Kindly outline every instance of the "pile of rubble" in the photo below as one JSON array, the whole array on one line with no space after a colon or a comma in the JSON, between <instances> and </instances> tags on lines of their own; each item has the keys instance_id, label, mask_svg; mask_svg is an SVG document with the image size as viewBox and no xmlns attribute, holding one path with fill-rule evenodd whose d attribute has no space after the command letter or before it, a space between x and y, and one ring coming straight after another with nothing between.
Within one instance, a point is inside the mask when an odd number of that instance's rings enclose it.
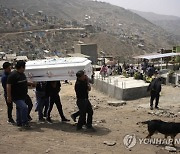
<instances>
[{"instance_id":1,"label":"pile of rubble","mask_svg":"<svg viewBox=\"0 0 180 154\"><path fill-rule=\"evenodd\" d=\"M177 117L177 114L174 113L167 110L155 110L153 111L149 111L148 114L150 114L161 117L165 117L172 118Z\"/></svg>"}]
</instances>

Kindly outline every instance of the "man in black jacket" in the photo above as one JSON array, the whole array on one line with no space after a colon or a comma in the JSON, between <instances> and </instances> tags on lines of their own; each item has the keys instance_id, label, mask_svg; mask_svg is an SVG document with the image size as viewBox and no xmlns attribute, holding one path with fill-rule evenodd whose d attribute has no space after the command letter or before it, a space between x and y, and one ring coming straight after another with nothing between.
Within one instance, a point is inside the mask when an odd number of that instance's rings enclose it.
<instances>
[{"instance_id":1,"label":"man in black jacket","mask_svg":"<svg viewBox=\"0 0 180 154\"><path fill-rule=\"evenodd\" d=\"M84 80L88 83L87 84L91 83L89 84L94 84L94 72L91 76L91 78L89 78L89 77L85 75L86 79ZM80 115L80 112L78 111L74 113L71 115L71 119L72 118L74 122L76 122L76 118ZM88 91L89 93L89 90Z\"/></svg>"},{"instance_id":2,"label":"man in black jacket","mask_svg":"<svg viewBox=\"0 0 180 154\"><path fill-rule=\"evenodd\" d=\"M155 108L158 109L159 107L158 108L160 94L161 90L161 79L160 78L156 76L152 81L148 87L148 91L150 91L151 98L150 99L150 109L153 110L153 104L154 98L156 100L155 104ZM155 75L157 75L156 73Z\"/></svg>"},{"instance_id":3,"label":"man in black jacket","mask_svg":"<svg viewBox=\"0 0 180 154\"><path fill-rule=\"evenodd\" d=\"M77 126L77 130L81 130L83 125L85 124L87 128L87 129L91 129L94 130L93 126L92 128L93 111L92 106L88 98L89 97L88 94L91 89L90 85L87 81L87 77L84 72L85 71L79 71L76 73L77 79L75 85L75 89L77 100L77 107L78 105L80 115ZM86 113L87 115L87 121L86 118Z\"/></svg>"}]
</instances>

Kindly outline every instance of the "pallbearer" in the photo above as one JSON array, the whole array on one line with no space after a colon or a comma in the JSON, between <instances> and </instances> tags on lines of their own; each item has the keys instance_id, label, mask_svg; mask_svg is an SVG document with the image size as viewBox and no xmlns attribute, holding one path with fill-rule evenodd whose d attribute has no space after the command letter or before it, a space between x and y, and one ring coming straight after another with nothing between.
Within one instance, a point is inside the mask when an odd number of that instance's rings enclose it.
<instances>
[{"instance_id":1,"label":"pallbearer","mask_svg":"<svg viewBox=\"0 0 180 154\"><path fill-rule=\"evenodd\" d=\"M95 131L96 130L92 127L93 111L92 106L88 98L88 93L91 89L91 87L88 81L87 77L82 69L80 72L79 70L76 74L77 79L75 85L75 89L77 100L77 105L79 109L80 115L77 126L77 130L81 130L83 125L85 124L87 129L89 129L93 131ZM87 120L86 117L86 113L87 115Z\"/></svg>"}]
</instances>

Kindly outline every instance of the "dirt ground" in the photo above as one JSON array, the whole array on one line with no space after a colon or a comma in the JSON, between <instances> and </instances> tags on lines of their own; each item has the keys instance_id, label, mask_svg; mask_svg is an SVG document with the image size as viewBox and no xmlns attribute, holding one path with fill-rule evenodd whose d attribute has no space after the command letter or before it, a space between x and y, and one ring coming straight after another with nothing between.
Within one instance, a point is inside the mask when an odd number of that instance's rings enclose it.
<instances>
[{"instance_id":1,"label":"dirt ground","mask_svg":"<svg viewBox=\"0 0 180 154\"><path fill-rule=\"evenodd\" d=\"M51 114L54 121L54 124L42 123L38 123L37 111L36 113L33 108L31 115L33 119L30 124L33 127L29 130L22 130L22 129L7 123L6 105L4 101L2 87L0 89L0 154L4 153L11 154L39 154L43 153L56 154L56 153L63 154L118 154L165 154L169 152L164 149L165 145L159 145L141 144L137 143L132 149L128 149L124 146L123 139L126 134L135 134L137 138L145 138L147 135L147 126L137 125L137 122L139 122L151 119L161 119L167 121L179 121L180 103L180 88L169 86L163 86L160 101L160 106L161 110L165 110L172 113L173 112L172 116L169 117L165 115L154 115L149 108L149 98L144 98L126 102L127 104L123 106L116 107L108 105L108 101L115 101L115 99L109 97L93 89L90 93L90 99L94 109L94 113L93 124L97 131L95 132L89 132L85 131L77 132L74 122L72 120L68 123L62 123L58 114L55 105ZM70 115L77 110L75 102L76 102L74 90L74 82L73 85L62 84L62 89L60 93L64 112L66 117L70 119ZM32 89L28 91L32 99L35 103L34 92ZM103 143L106 141L117 143L113 146L109 146ZM157 137L164 138L164 135L160 134L156 134L152 137L159 138ZM177 154L180 150L180 145L177 145ZM13 114L15 120L15 104L14 107ZM180 134L175 137L180 139Z\"/></svg>"}]
</instances>

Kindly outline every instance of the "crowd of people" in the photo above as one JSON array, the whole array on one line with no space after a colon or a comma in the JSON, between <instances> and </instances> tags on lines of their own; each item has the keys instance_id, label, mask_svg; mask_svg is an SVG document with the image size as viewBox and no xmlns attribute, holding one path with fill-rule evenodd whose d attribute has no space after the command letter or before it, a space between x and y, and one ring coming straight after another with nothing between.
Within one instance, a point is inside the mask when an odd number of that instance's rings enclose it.
<instances>
[{"instance_id":1,"label":"crowd of people","mask_svg":"<svg viewBox=\"0 0 180 154\"><path fill-rule=\"evenodd\" d=\"M100 74L102 77L102 79L106 79L104 78L106 77L117 74L119 75L122 74L122 67L120 65L116 66L111 66L103 65L100 70Z\"/></svg>"},{"instance_id":2,"label":"crowd of people","mask_svg":"<svg viewBox=\"0 0 180 154\"><path fill-rule=\"evenodd\" d=\"M136 66L132 64L128 64L124 62L122 65L122 66L118 64L119 65L105 65L107 64L102 65L101 69L100 70L100 74L102 77L102 79L106 79L104 78L112 75L119 75L123 74L124 71L128 76L133 77L136 72L140 73L143 77L143 75L148 77L152 77L156 71L159 71L153 64L151 65L147 63L149 62L145 61L140 65Z\"/></svg>"},{"instance_id":3,"label":"crowd of people","mask_svg":"<svg viewBox=\"0 0 180 154\"><path fill-rule=\"evenodd\" d=\"M146 60L144 60L142 64L138 67L131 65L127 64L124 62L122 66L122 68L120 65L116 66L117 65L112 66L108 66L104 64L101 68L100 70L100 74L102 78L102 80L106 79L104 78L113 75L120 75L124 72L130 76L131 77L133 77L137 72L139 75L139 79L143 80L143 76L146 77L151 78L150 83L147 89L148 92L150 92L150 109L153 110L153 102L155 99L155 109L158 109L159 100L161 89L161 83L162 83L161 79L159 75L159 69L155 68L155 66L153 65L148 64L148 61Z\"/></svg>"},{"instance_id":4,"label":"crowd of people","mask_svg":"<svg viewBox=\"0 0 180 154\"><path fill-rule=\"evenodd\" d=\"M70 120L66 118L63 112L61 101L59 94L61 89L61 85L60 81L51 81L31 82L27 81L25 73L25 65L26 65L24 61L21 60L16 63L14 72L10 70L12 66L9 62L5 62L3 65L4 72L1 79L2 85L4 89L4 96L7 107L8 119L8 123L16 124L19 127L28 128L30 127L29 123L32 119L30 115L33 105L31 99L28 94L28 86L35 87L36 91L35 92L37 104L35 110L38 114L39 122L43 122L47 121L49 123L53 123L51 117L51 113L54 103L55 103L60 116L62 122L69 122ZM76 74L77 79L75 85L75 89L77 100L77 105L80 110L73 114L72 113L71 117L75 123L77 118L79 115L79 119L77 125L77 130L82 130L84 125L85 125L87 129L94 131L95 129L92 127L93 111L91 104L88 98L89 92L91 89L90 83L93 83L93 76L91 79L87 77L84 71L80 69ZM13 102L16 106L16 123L12 116Z\"/></svg>"}]
</instances>

